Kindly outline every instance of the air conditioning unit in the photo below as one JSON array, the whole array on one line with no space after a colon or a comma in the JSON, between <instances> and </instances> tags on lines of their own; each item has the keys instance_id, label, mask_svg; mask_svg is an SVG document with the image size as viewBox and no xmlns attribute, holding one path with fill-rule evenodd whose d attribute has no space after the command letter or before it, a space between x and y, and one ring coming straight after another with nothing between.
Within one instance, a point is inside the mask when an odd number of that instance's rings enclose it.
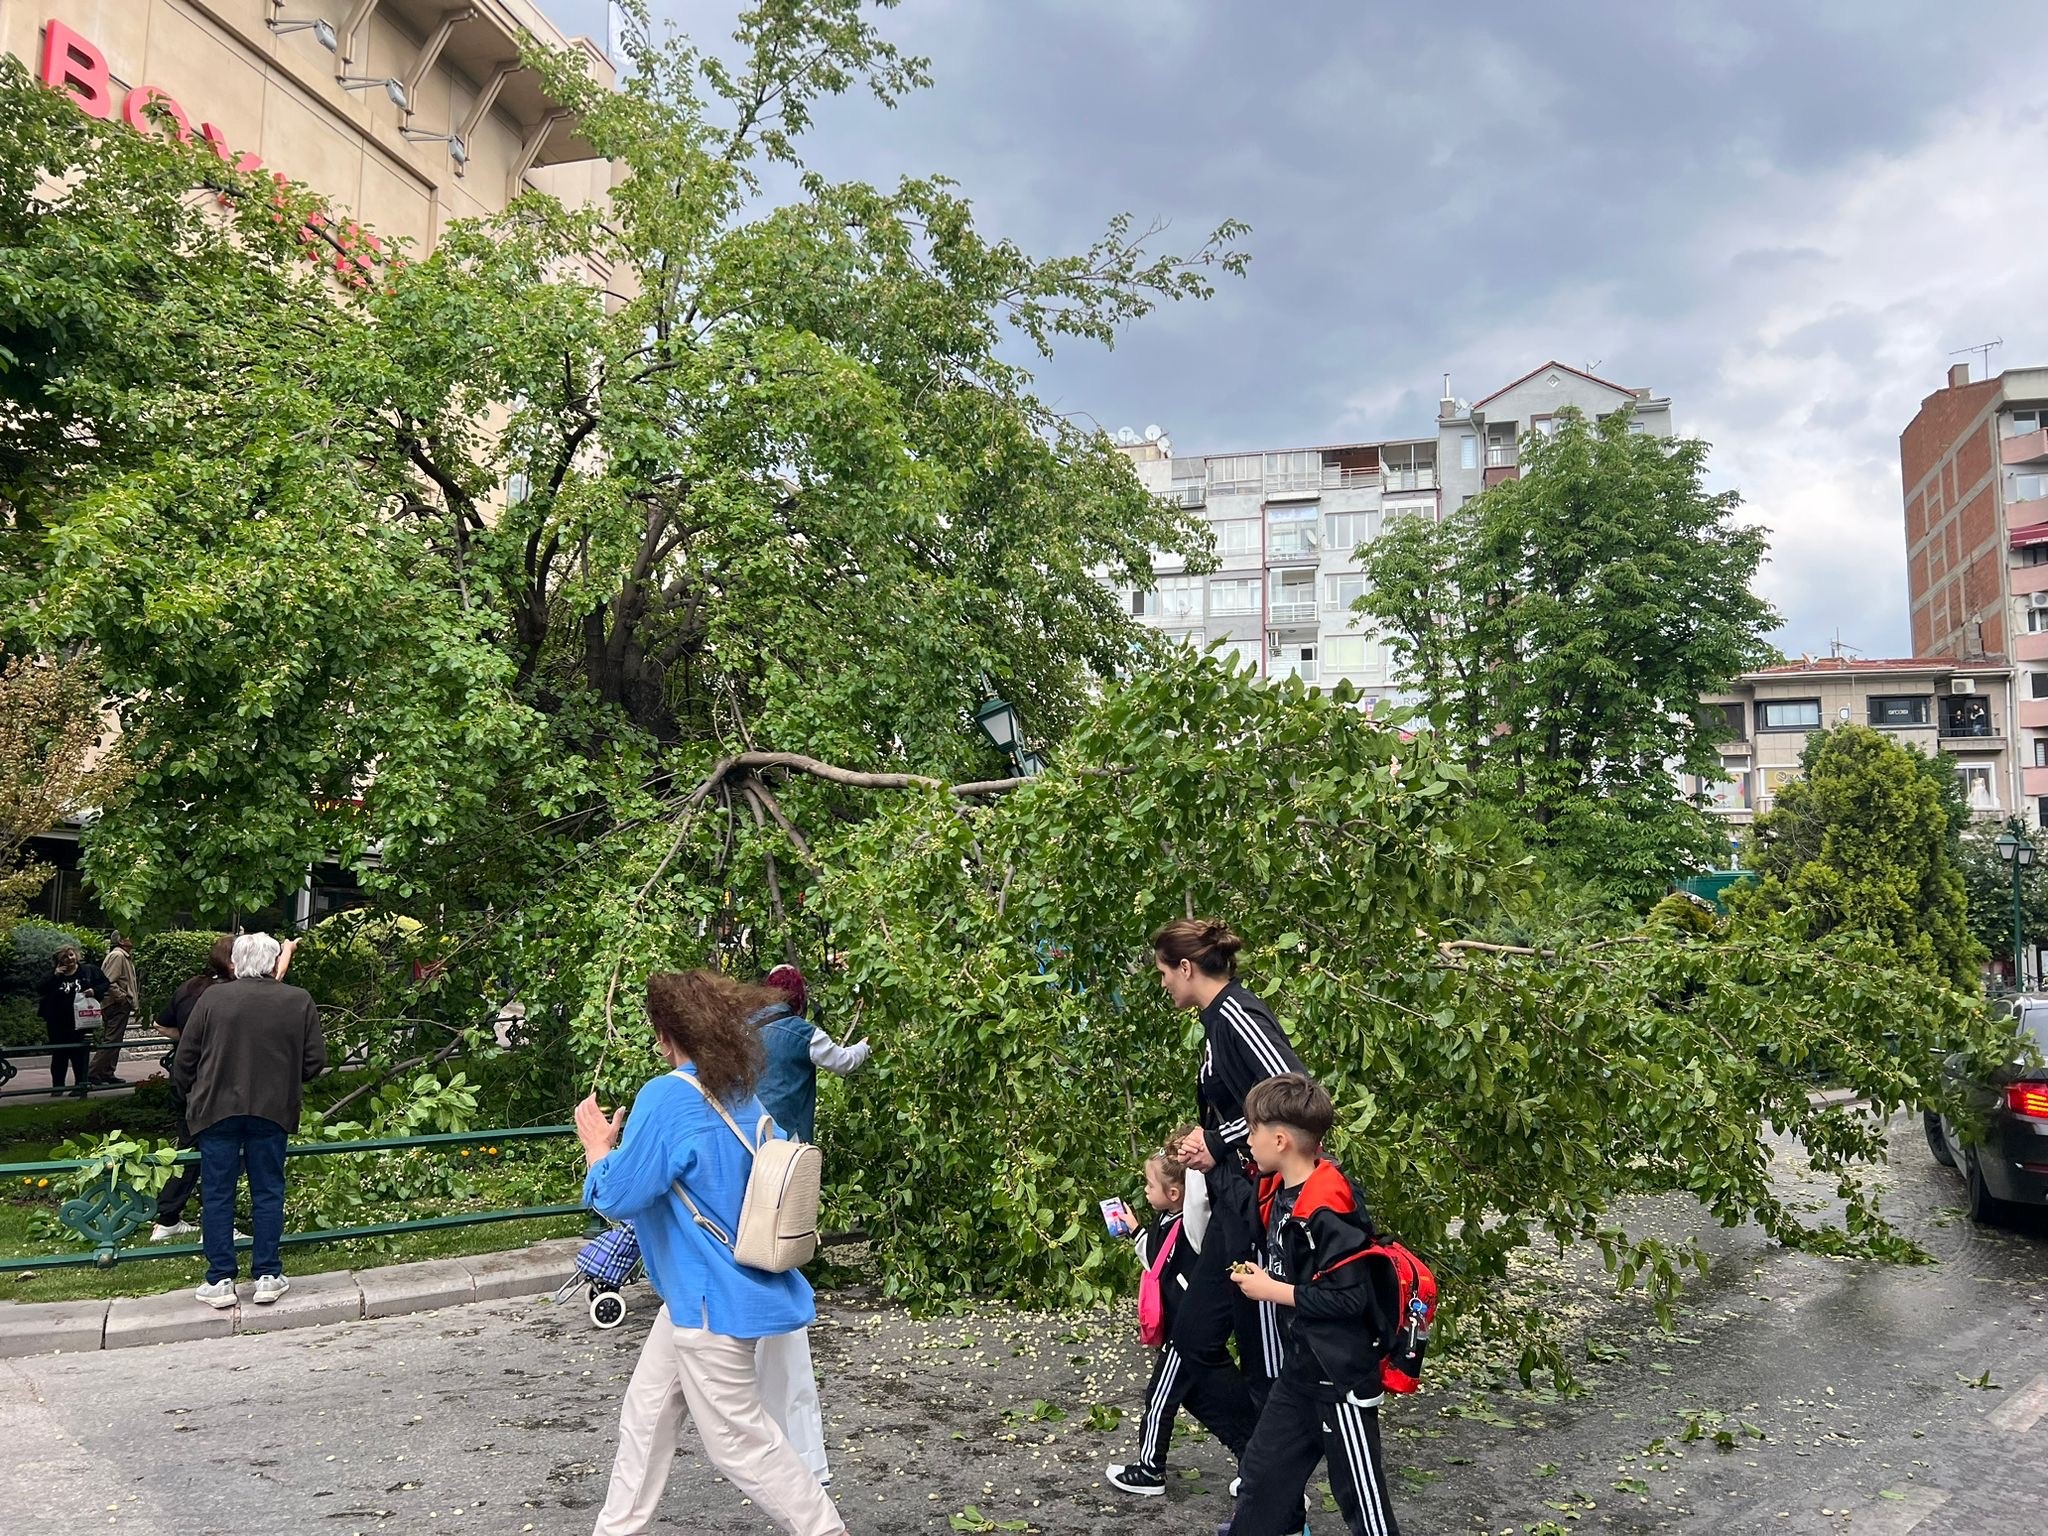
<instances>
[{"instance_id":1,"label":"air conditioning unit","mask_svg":"<svg viewBox=\"0 0 2048 1536\"><path fill-rule=\"evenodd\" d=\"M1951 680L1949 692L1953 695L1970 695L1976 693L1976 680L1972 678L1955 678Z\"/></svg>"},{"instance_id":2,"label":"air conditioning unit","mask_svg":"<svg viewBox=\"0 0 2048 1536\"><path fill-rule=\"evenodd\" d=\"M2035 609L2048 609L2048 591L2037 591L2029 595L2029 607Z\"/></svg>"}]
</instances>

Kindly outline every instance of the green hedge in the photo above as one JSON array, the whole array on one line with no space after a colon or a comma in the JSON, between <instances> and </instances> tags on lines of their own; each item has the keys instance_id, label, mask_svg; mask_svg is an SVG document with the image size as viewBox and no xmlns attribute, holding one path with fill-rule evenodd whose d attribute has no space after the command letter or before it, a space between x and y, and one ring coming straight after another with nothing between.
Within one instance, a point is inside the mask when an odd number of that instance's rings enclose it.
<instances>
[{"instance_id":1,"label":"green hedge","mask_svg":"<svg viewBox=\"0 0 2048 1536\"><path fill-rule=\"evenodd\" d=\"M136 941L133 957L143 995L152 1012L161 1010L183 982L202 973L207 967L210 948L220 934L210 931L169 930L144 936Z\"/></svg>"}]
</instances>

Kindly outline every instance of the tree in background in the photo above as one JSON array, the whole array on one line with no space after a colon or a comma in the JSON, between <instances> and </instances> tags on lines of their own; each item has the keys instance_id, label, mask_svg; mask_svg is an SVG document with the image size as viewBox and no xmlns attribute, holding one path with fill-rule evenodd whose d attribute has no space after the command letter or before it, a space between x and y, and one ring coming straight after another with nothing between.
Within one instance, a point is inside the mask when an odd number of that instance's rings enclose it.
<instances>
[{"instance_id":1,"label":"tree in background","mask_svg":"<svg viewBox=\"0 0 2048 1536\"><path fill-rule=\"evenodd\" d=\"M0 945L4 945L27 902L51 878L51 868L26 856L30 840L80 812L102 807L119 794L129 776L129 761L118 753L101 753L107 728L101 696L90 668L79 661L13 656L0 663Z\"/></svg>"},{"instance_id":2,"label":"tree in background","mask_svg":"<svg viewBox=\"0 0 2048 1536\"><path fill-rule=\"evenodd\" d=\"M974 778L999 762L970 717L994 690L1046 741L1070 728L1096 679L1119 674L1155 643L1096 577L1149 587L1155 549L1203 559L1207 538L1194 516L1147 494L1113 444L1039 401L1022 361L1068 339L1106 344L1160 303L1206 296L1214 275L1243 270L1236 223L1176 255L1123 217L1084 253L1041 260L976 229L966 197L938 178L841 185L804 171L796 146L821 98L859 87L889 104L923 81L923 66L880 38L860 0L762 4L741 16L736 64L644 33L644 7L630 5L620 90L597 91L571 56L530 59L580 112L580 133L626 174L604 209L573 211L535 193L485 223L454 225L431 256L388 260L294 189L229 173L210 153L87 118L9 61L0 89L0 409L23 428L0 447L0 633L87 652L102 669L138 772L133 792L88 843L88 870L117 910L262 906L332 855L409 903L467 909L518 901L594 832L640 819L721 754L751 749L807 752L857 767Z\"/></svg>"},{"instance_id":3,"label":"tree in background","mask_svg":"<svg viewBox=\"0 0 2048 1536\"><path fill-rule=\"evenodd\" d=\"M1967 896L1970 935L1992 956L2009 962L2013 941L2012 900L2012 865L1999 857L1994 842L2007 829L2024 832L2024 827L2009 823L1984 823L1964 831L1959 843L1959 865ZM2030 950L2048 946L2048 883L2039 862L2021 872L2021 928L2023 944Z\"/></svg>"},{"instance_id":4,"label":"tree in background","mask_svg":"<svg viewBox=\"0 0 2048 1536\"><path fill-rule=\"evenodd\" d=\"M1592 421L1561 411L1554 434L1524 439L1520 474L1433 523L1418 519L1398 523L1364 551L1368 589L1359 610L1394 641L1404 678L1488 795L1513 811L1530 843L1557 873L1639 908L1656 899L1673 875L1698 867L1720 849L1720 832L1679 792L1673 773L1716 775L1718 722L1701 709L1700 698L1771 655L1764 637L1778 619L1750 587L1767 548L1763 531L1733 522L1738 496L1703 489L1707 446L1695 440L1663 441L1632 430L1625 412Z\"/></svg>"},{"instance_id":5,"label":"tree in background","mask_svg":"<svg viewBox=\"0 0 2048 1536\"><path fill-rule=\"evenodd\" d=\"M1865 725L1845 724L1811 735L1802 754L1800 775L1779 787L1772 810L1758 818L1744 853L1761 881L1729 893L1734 910L1798 939L1816 940L1838 933L1863 933L1894 951L1902 965L1937 976L1959 989L1977 989L1986 949L1972 933L1967 891L1960 861L1961 835L1970 818L1951 762L1916 751Z\"/></svg>"}]
</instances>

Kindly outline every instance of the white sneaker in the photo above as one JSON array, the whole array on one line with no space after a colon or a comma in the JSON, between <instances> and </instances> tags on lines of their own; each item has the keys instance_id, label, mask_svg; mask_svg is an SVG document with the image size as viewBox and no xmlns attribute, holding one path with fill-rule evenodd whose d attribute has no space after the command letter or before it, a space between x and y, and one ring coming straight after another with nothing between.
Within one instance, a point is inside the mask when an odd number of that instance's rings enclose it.
<instances>
[{"instance_id":1,"label":"white sneaker","mask_svg":"<svg viewBox=\"0 0 2048 1536\"><path fill-rule=\"evenodd\" d=\"M235 1305L237 1297L235 1280L224 1279L219 1281L201 1285L194 1293L195 1299L218 1311Z\"/></svg>"},{"instance_id":2,"label":"white sneaker","mask_svg":"<svg viewBox=\"0 0 2048 1536\"><path fill-rule=\"evenodd\" d=\"M266 1305L274 1302L289 1290L289 1282L283 1275L258 1277L254 1282L253 1301L260 1305Z\"/></svg>"},{"instance_id":3,"label":"white sneaker","mask_svg":"<svg viewBox=\"0 0 2048 1536\"><path fill-rule=\"evenodd\" d=\"M167 1241L180 1236L196 1233L199 1229L189 1222L181 1220L172 1224L167 1225L159 1223L153 1226L149 1241L155 1243Z\"/></svg>"}]
</instances>

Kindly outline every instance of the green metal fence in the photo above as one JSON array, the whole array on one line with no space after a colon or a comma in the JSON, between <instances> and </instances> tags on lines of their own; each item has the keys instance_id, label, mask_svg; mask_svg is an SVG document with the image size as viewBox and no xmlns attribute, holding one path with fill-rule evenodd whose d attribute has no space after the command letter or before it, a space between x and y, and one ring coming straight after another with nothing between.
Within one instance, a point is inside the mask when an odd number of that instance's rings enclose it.
<instances>
[{"instance_id":1,"label":"green metal fence","mask_svg":"<svg viewBox=\"0 0 2048 1536\"><path fill-rule=\"evenodd\" d=\"M126 1249L123 1244L154 1218L156 1197L134 1188L109 1172L101 1183L88 1182L91 1194L64 1201L57 1216L63 1225L93 1245L91 1252L0 1258L0 1273L82 1265L106 1267L125 1261L180 1257L204 1253L202 1243L148 1244ZM374 1237L524 1219L570 1216L585 1213L581 1202L472 1212L285 1234L282 1240L287 1245ZM286 1159L537 1139L575 1135L574 1125L552 1125L392 1138L288 1144ZM0 1165L0 1182L108 1168L103 1159L57 1160ZM187 1164L198 1159L198 1149L183 1149L174 1161ZM235 1246L248 1247L247 1238Z\"/></svg>"}]
</instances>

